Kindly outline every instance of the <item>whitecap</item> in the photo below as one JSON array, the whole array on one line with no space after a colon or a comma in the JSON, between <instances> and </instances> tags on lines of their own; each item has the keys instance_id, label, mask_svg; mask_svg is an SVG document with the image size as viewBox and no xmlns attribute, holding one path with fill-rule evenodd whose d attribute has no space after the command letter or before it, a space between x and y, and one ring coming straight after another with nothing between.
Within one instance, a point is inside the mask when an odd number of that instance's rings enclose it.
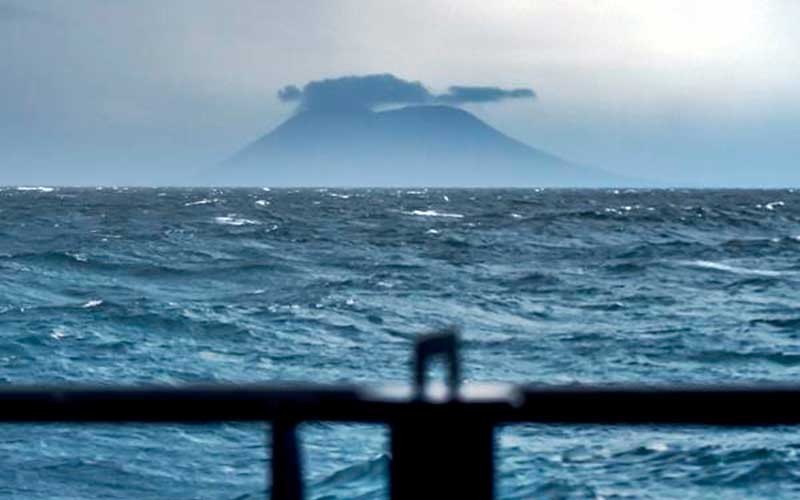
<instances>
[{"instance_id":1,"label":"whitecap","mask_svg":"<svg viewBox=\"0 0 800 500\"><path fill-rule=\"evenodd\" d=\"M428 229L426 232L426 234L430 234L435 235L441 234L442 233L438 230L434 229Z\"/></svg>"},{"instance_id":2,"label":"whitecap","mask_svg":"<svg viewBox=\"0 0 800 500\"><path fill-rule=\"evenodd\" d=\"M212 199L203 199L191 202L186 203L183 205L187 207L192 206L196 206L216 203L220 200L218 198L214 198Z\"/></svg>"},{"instance_id":3,"label":"whitecap","mask_svg":"<svg viewBox=\"0 0 800 500\"><path fill-rule=\"evenodd\" d=\"M649 451L658 452L664 452L669 450L668 444L660 441L655 441L645 445L645 449Z\"/></svg>"},{"instance_id":4,"label":"whitecap","mask_svg":"<svg viewBox=\"0 0 800 500\"><path fill-rule=\"evenodd\" d=\"M255 203L258 206L265 207L270 205L270 203L268 200L258 199L260 200L256 200Z\"/></svg>"},{"instance_id":5,"label":"whitecap","mask_svg":"<svg viewBox=\"0 0 800 500\"><path fill-rule=\"evenodd\" d=\"M219 217L215 217L215 222L222 225L238 226L251 225L256 225L260 222L251 219L239 218L231 216L221 216Z\"/></svg>"},{"instance_id":6,"label":"whitecap","mask_svg":"<svg viewBox=\"0 0 800 500\"><path fill-rule=\"evenodd\" d=\"M351 195L342 194L336 193L329 193L329 196L335 198L343 199L347 199L351 198Z\"/></svg>"},{"instance_id":7,"label":"whitecap","mask_svg":"<svg viewBox=\"0 0 800 500\"><path fill-rule=\"evenodd\" d=\"M81 306L81 307L85 309L94 308L99 306L103 304L103 301L98 299L94 299L88 301Z\"/></svg>"},{"instance_id":8,"label":"whitecap","mask_svg":"<svg viewBox=\"0 0 800 500\"><path fill-rule=\"evenodd\" d=\"M700 260L697 260L686 262L686 264L696 267L738 274L745 274L770 277L775 277L784 276L786 273L770 270L754 269L730 265L719 262Z\"/></svg>"},{"instance_id":9,"label":"whitecap","mask_svg":"<svg viewBox=\"0 0 800 500\"><path fill-rule=\"evenodd\" d=\"M443 195L443 200L446 202L450 202L450 198L446 195Z\"/></svg>"},{"instance_id":10,"label":"whitecap","mask_svg":"<svg viewBox=\"0 0 800 500\"><path fill-rule=\"evenodd\" d=\"M234 356L227 354L220 353L208 350L198 352L198 356L205 361L214 362L234 362L238 359Z\"/></svg>"},{"instance_id":11,"label":"whitecap","mask_svg":"<svg viewBox=\"0 0 800 500\"><path fill-rule=\"evenodd\" d=\"M23 192L32 191L45 193L49 193L55 191L55 188L49 187L45 187L41 186L37 187L25 186L19 186L21 187L17 187L17 191L25 191Z\"/></svg>"},{"instance_id":12,"label":"whitecap","mask_svg":"<svg viewBox=\"0 0 800 500\"><path fill-rule=\"evenodd\" d=\"M267 187L262 187L262 191L269 192L271 191L271 188Z\"/></svg>"},{"instance_id":13,"label":"whitecap","mask_svg":"<svg viewBox=\"0 0 800 500\"><path fill-rule=\"evenodd\" d=\"M781 207L786 205L783 201L774 201L776 202L771 202L764 205L764 208L771 211L775 209L775 207Z\"/></svg>"},{"instance_id":14,"label":"whitecap","mask_svg":"<svg viewBox=\"0 0 800 500\"><path fill-rule=\"evenodd\" d=\"M639 205L630 206L624 205L617 208L610 207L603 209L607 213L612 213L617 215L621 215L627 212L631 212L631 211L640 209L642 207Z\"/></svg>"},{"instance_id":15,"label":"whitecap","mask_svg":"<svg viewBox=\"0 0 800 500\"><path fill-rule=\"evenodd\" d=\"M84 255L79 253L69 253L69 251L66 255L79 262L85 263L88 262L88 258Z\"/></svg>"},{"instance_id":16,"label":"whitecap","mask_svg":"<svg viewBox=\"0 0 800 500\"><path fill-rule=\"evenodd\" d=\"M511 217L515 219L521 219L523 216L521 214L515 213L511 213L510 216Z\"/></svg>"},{"instance_id":17,"label":"whitecap","mask_svg":"<svg viewBox=\"0 0 800 500\"><path fill-rule=\"evenodd\" d=\"M434 210L414 210L409 212L403 212L404 214L411 215L419 216L436 217L459 218L465 217L461 214L442 212L438 212Z\"/></svg>"},{"instance_id":18,"label":"whitecap","mask_svg":"<svg viewBox=\"0 0 800 500\"><path fill-rule=\"evenodd\" d=\"M63 329L59 328L55 328L50 332L50 337L56 340L60 340L66 337L66 334Z\"/></svg>"}]
</instances>

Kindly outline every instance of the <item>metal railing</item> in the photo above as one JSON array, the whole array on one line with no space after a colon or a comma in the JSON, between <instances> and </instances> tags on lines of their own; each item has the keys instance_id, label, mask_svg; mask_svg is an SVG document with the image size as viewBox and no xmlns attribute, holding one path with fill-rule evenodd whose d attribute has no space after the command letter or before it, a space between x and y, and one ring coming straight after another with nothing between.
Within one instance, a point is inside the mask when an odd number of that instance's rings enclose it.
<instances>
[{"instance_id":1,"label":"metal railing","mask_svg":"<svg viewBox=\"0 0 800 500\"><path fill-rule=\"evenodd\" d=\"M414 385L410 388L296 384L170 387L76 388L13 387L0 389L0 422L78 422L203 423L225 421L271 422L272 426L271 499L292 500L303 499L302 460L296 430L299 423L311 421L386 423L391 431L390 491L392 499L453 498L489 499L494 497L494 429L503 424L522 423L629 425L650 424L694 424L718 426L767 426L800 424L800 386L734 387L637 387L478 385L459 385L460 370L455 332L423 336L417 344L414 359ZM448 387L426 388L426 369L431 358L442 355L449 364Z\"/></svg>"}]
</instances>

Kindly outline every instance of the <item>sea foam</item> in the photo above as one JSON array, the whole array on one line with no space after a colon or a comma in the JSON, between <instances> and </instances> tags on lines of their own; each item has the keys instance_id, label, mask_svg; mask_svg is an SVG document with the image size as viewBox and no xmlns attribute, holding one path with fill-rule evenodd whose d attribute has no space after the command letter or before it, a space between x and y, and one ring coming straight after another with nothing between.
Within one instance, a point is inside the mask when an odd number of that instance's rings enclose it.
<instances>
[{"instance_id":1,"label":"sea foam","mask_svg":"<svg viewBox=\"0 0 800 500\"><path fill-rule=\"evenodd\" d=\"M403 212L404 214L417 216L434 217L459 218L463 218L464 215L456 213L440 212L433 210L412 210L414 211Z\"/></svg>"},{"instance_id":2,"label":"sea foam","mask_svg":"<svg viewBox=\"0 0 800 500\"><path fill-rule=\"evenodd\" d=\"M725 264L720 262L716 262L703 260L688 261L687 264L696 267L738 274L745 274L770 277L777 277L784 276L788 273L770 270L755 269Z\"/></svg>"},{"instance_id":3,"label":"sea foam","mask_svg":"<svg viewBox=\"0 0 800 500\"><path fill-rule=\"evenodd\" d=\"M251 219L240 218L232 216L220 216L214 218L215 222L222 225L237 226L251 225L255 225L260 224L259 222Z\"/></svg>"}]
</instances>

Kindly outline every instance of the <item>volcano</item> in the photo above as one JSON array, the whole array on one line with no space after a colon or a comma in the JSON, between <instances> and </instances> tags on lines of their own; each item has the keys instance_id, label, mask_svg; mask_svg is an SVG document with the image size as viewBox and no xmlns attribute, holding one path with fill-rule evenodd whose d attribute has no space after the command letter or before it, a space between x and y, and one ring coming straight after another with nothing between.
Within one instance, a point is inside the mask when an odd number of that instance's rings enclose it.
<instances>
[{"instance_id":1,"label":"volcano","mask_svg":"<svg viewBox=\"0 0 800 500\"><path fill-rule=\"evenodd\" d=\"M362 109L330 109L301 111L264 136L247 146L213 171L211 181L218 185L237 186L265 185L291 187L316 186L341 187L596 187L630 185L628 180L597 169L576 165L509 137L463 109L442 105L421 105L381 111Z\"/></svg>"}]
</instances>

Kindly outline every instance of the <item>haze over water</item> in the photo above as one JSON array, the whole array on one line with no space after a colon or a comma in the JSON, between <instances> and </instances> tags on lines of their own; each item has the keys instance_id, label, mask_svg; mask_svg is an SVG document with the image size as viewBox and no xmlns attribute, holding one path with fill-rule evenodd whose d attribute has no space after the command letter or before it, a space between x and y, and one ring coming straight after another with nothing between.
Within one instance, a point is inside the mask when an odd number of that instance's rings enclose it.
<instances>
[{"instance_id":1,"label":"haze over water","mask_svg":"<svg viewBox=\"0 0 800 500\"><path fill-rule=\"evenodd\" d=\"M3 188L0 192L0 356L3 382L177 383L281 380L385 382L408 380L411 343L417 333L456 322L464 329L466 377L470 380L554 383L663 383L795 382L800 374L800 308L800 192L792 190L439 190L137 189ZM536 426L505 429L500 434L500 498L792 498L800 488L800 438L795 429L716 431L703 428L625 428ZM257 426L5 426L0 441L0 460L8 474L0 484L0 498L263 498L267 463L263 431ZM318 424L304 432L312 498L384 498L387 457L381 428Z\"/></svg>"}]
</instances>

